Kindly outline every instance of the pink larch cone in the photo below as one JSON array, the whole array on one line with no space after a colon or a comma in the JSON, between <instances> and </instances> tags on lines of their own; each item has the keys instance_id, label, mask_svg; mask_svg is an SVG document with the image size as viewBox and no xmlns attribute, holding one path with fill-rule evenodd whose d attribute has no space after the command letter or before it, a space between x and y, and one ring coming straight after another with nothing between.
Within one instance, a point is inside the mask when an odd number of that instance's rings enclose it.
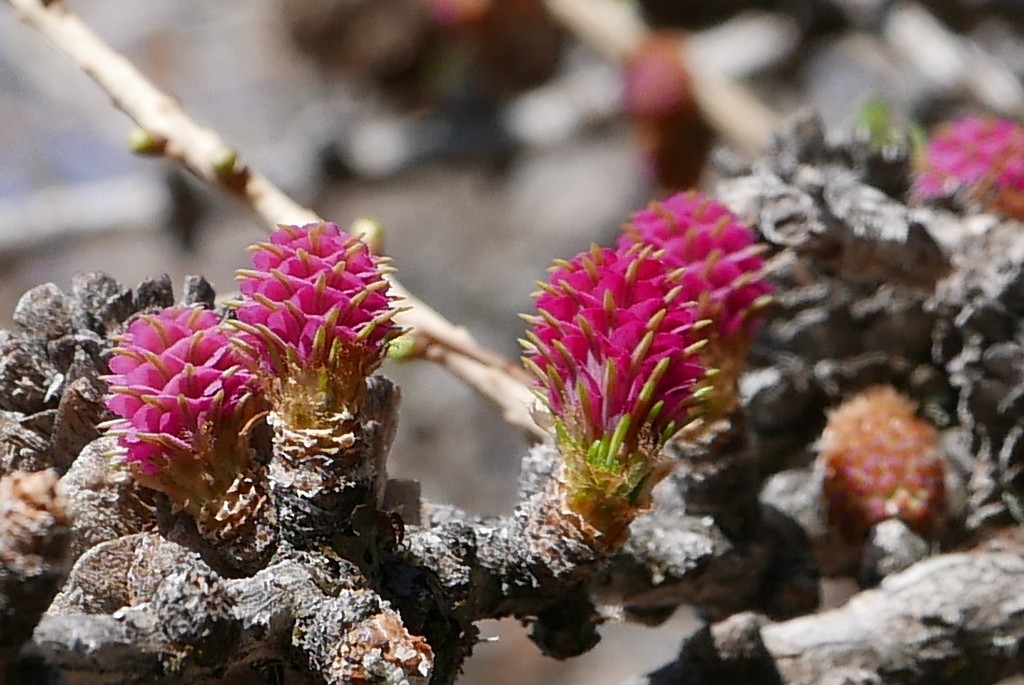
<instances>
[{"instance_id":1,"label":"pink larch cone","mask_svg":"<svg viewBox=\"0 0 1024 685\"><path fill-rule=\"evenodd\" d=\"M623 109L634 125L636 142L644 164L661 186L669 188L684 188L693 185L699 180L714 138L714 132L705 119L694 95L693 80L684 59L683 42L684 34L674 30L655 30L627 57L623 74Z\"/></svg>"},{"instance_id":2,"label":"pink larch cone","mask_svg":"<svg viewBox=\"0 0 1024 685\"><path fill-rule=\"evenodd\" d=\"M705 333L709 343L701 352L701 361L708 368L716 370L712 392L704 405L709 418L721 418L734 408L738 399L736 384L746 358L749 343L759 328L762 314L770 300L771 286L762 275L764 247L757 243L754 232L723 205L695 191L676 194L635 214L626 226L618 244L621 249L634 243L647 244L663 251L662 261L668 269L681 269L682 301L695 301L697 318L710 321Z\"/></svg>"},{"instance_id":3,"label":"pink larch cone","mask_svg":"<svg viewBox=\"0 0 1024 685\"><path fill-rule=\"evenodd\" d=\"M238 560L251 561L261 556L271 543L257 528L262 526L267 500L260 467L249 445L249 434L261 415L256 378L243 365L214 312L195 307L177 306L138 317L118 339L118 346L109 362L111 394L105 403L119 418L108 425L140 485L165 493L171 501L194 518L201 535L224 543Z\"/></svg>"},{"instance_id":4,"label":"pink larch cone","mask_svg":"<svg viewBox=\"0 0 1024 685\"><path fill-rule=\"evenodd\" d=\"M353 506L376 499L385 476L379 448L364 432L368 421L380 418L363 416L369 378L385 357L387 343L400 332L393 322L394 298L388 291L385 261L370 254L367 246L332 223L323 222L301 226L279 226L268 241L251 247L253 269L238 272L243 301L237 306L238 345L261 381L271 405L268 420L274 432L274 456L270 468L282 523L300 532L295 544L313 544Z\"/></svg>"},{"instance_id":5,"label":"pink larch cone","mask_svg":"<svg viewBox=\"0 0 1024 685\"><path fill-rule=\"evenodd\" d=\"M617 537L637 512L648 504L650 489L664 473L661 449L665 441L690 419L700 396L699 386L707 371L698 362L698 351L705 340L693 307L686 304L679 272L667 272L656 251L643 245L620 250L594 248L567 262L558 262L536 298L537 315L526 317L533 327L526 335L524 362L536 377L542 398L554 420L557 446L563 458L562 481L565 503L605 536Z\"/></svg>"},{"instance_id":6,"label":"pink larch cone","mask_svg":"<svg viewBox=\"0 0 1024 685\"><path fill-rule=\"evenodd\" d=\"M852 542L862 541L872 526L888 518L899 518L921 535L932 538L940 533L944 519L944 462L939 451L937 430L916 415L914 403L890 387L873 387L859 393L831 412L819 445L819 457L824 473L823 498L830 526Z\"/></svg>"},{"instance_id":7,"label":"pink larch cone","mask_svg":"<svg viewBox=\"0 0 1024 685\"><path fill-rule=\"evenodd\" d=\"M959 194L965 199L982 207L1024 220L1024 128L1012 121L987 117L964 117L941 126L929 141L918 163L918 171L912 190L913 196L920 201L930 201Z\"/></svg>"}]
</instances>

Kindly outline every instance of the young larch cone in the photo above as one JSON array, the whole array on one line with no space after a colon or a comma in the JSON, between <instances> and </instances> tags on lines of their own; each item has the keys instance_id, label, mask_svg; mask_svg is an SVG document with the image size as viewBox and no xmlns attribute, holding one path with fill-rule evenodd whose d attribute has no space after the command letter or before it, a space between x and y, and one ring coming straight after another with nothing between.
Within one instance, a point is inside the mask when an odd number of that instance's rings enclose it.
<instances>
[{"instance_id":1,"label":"young larch cone","mask_svg":"<svg viewBox=\"0 0 1024 685\"><path fill-rule=\"evenodd\" d=\"M680 272L666 270L659 253L649 246L637 245L621 250L593 248L569 261L558 261L536 297L537 315L525 317L533 326L526 334L524 363L536 377L542 398L554 421L557 446L563 460L561 484L564 503L610 542L619 539L636 513L648 504L650 489L667 472L660 448L688 420L701 396L700 386L708 371L697 361L705 339L694 308L686 302Z\"/></svg>"},{"instance_id":2,"label":"young larch cone","mask_svg":"<svg viewBox=\"0 0 1024 685\"><path fill-rule=\"evenodd\" d=\"M886 519L897 517L922 536L934 537L940 534L944 519L944 462L938 448L938 434L934 427L915 415L914 403L887 385L864 390L831 412L819 444L819 459L824 471L823 498L830 526L852 542L862 541L872 526Z\"/></svg>"},{"instance_id":3,"label":"young larch cone","mask_svg":"<svg viewBox=\"0 0 1024 685\"><path fill-rule=\"evenodd\" d=\"M928 201L960 194L968 201L1020 219L1024 219L1024 128L1012 121L987 117L966 117L948 123L940 127L929 141L918 165L918 170L913 187L913 194L918 200Z\"/></svg>"},{"instance_id":4,"label":"young larch cone","mask_svg":"<svg viewBox=\"0 0 1024 685\"><path fill-rule=\"evenodd\" d=\"M682 301L695 301L698 318L711 322L703 333L709 342L701 351L702 364L717 371L712 383L713 391L703 406L709 418L723 417L734 408L738 398L736 384L746 358L749 343L758 330L765 307L770 303L772 287L762 275L764 246L757 243L754 232L723 205L695 191L676 194L635 214L626 226L618 244L621 250L634 243L647 244L663 251L661 259L668 269L681 269Z\"/></svg>"},{"instance_id":5,"label":"young larch cone","mask_svg":"<svg viewBox=\"0 0 1024 685\"><path fill-rule=\"evenodd\" d=\"M635 123L638 143L642 157L659 183L668 188L684 188L694 185L700 177L714 133L703 117L693 93L692 79L683 57L683 38L680 32L664 31L655 33L630 56L624 69L623 106L626 115Z\"/></svg>"},{"instance_id":6,"label":"young larch cone","mask_svg":"<svg viewBox=\"0 0 1024 685\"><path fill-rule=\"evenodd\" d=\"M111 393L105 403L119 418L107 424L139 484L161 492L195 519L199 533L228 545L239 544L236 552L245 558L261 556L269 541L251 539L269 507L258 464L249 445L249 434L262 415L254 376L241 362L215 312L192 306L174 306L153 314L138 316L120 337L108 365L112 373L108 378Z\"/></svg>"},{"instance_id":7,"label":"young larch cone","mask_svg":"<svg viewBox=\"0 0 1024 685\"><path fill-rule=\"evenodd\" d=\"M274 432L274 454L269 471L277 497L279 519L308 540L327 533L344 509L376 498L384 476L376 446L364 434L367 418L361 413L367 398L368 378L382 363L388 342L400 332L394 324L394 298L388 291L385 261L370 254L366 244L331 223L322 222L303 226L279 226L266 242L251 247L253 269L238 272L243 301L237 306L237 326L242 332L235 341L261 380L272 408L267 418Z\"/></svg>"}]
</instances>

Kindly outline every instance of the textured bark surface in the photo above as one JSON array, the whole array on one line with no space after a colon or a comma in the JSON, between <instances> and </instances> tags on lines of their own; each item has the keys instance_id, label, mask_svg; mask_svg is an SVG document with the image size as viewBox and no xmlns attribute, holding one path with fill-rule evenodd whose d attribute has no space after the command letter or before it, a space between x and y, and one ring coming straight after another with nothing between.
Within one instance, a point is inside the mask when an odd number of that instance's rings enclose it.
<instances>
[{"instance_id":1,"label":"textured bark surface","mask_svg":"<svg viewBox=\"0 0 1024 685\"><path fill-rule=\"evenodd\" d=\"M1024 252L1013 222L983 215L958 217L945 210L905 206L898 199L910 172L906 157L879 158L862 140L827 140L814 117L802 117L781 133L766 159L728 172L721 195L755 224L774 251L768 265L779 296L740 380L741 411L697 442L675 441L666 451L679 467L655 489L653 507L635 520L623 547L600 538L560 506L554 483L560 468L551 445L537 445L523 459L518 505L507 515L481 518L444 504L421 503L415 486L386 479L385 461L397 418L397 393L386 379L371 379L353 479L329 479L331 491L303 501L344 505L345 516L315 516L319 532L309 536L302 516L270 516L260 525L287 542L242 568L224 562L228 550L109 461L113 442L97 437L106 349L131 313L174 301L166 279L145 282L133 294L99 273L81 277L67 296L50 285L34 289L19 303L15 329L0 335L1 454L5 468L57 469L72 520L63 535L75 565L13 667L23 683L188 683L453 682L478 639L477 621L510 616L531 625L531 638L544 653L561 659L588 651L600 640L600 624L613 615L651 625L665 621L679 605L690 604L711 624L685 644L679 660L647 678L648 683L811 683L862 679L884 683L991 682L1019 669L1021 561L1017 543L945 555L989 537L1018 513L1017 417L1019 288ZM814 444L829 409L852 392L883 381L909 394L942 430L951 494L940 539L925 541L894 520L875 527L863 547L836 539L822 514ZM818 606L818 571L857 575L865 586L881 584L841 608L797 618ZM185 301L212 304L212 288L202 279L188 280ZM252 443L262 465L274 463L267 431ZM17 618L31 627L39 615L26 610ZM46 585L54 595L64 567ZM270 496L269 511L290 513Z\"/></svg>"},{"instance_id":2,"label":"textured bark surface","mask_svg":"<svg viewBox=\"0 0 1024 685\"><path fill-rule=\"evenodd\" d=\"M747 612L706 628L685 643L677 662L633 682L637 685L690 685L738 682L761 684L810 685L820 683L881 683L905 685L991 683L1019 672L1023 666L1017 646L1024 637L1024 562L1018 553L948 554L929 559L884 580L878 589L860 593L841 608L777 624Z\"/></svg>"},{"instance_id":3,"label":"textured bark surface","mask_svg":"<svg viewBox=\"0 0 1024 685\"><path fill-rule=\"evenodd\" d=\"M588 651L599 639L597 628L604 618L594 602L622 604L634 619L659 623L680 603L694 603L712 618L750 607L785 616L812 608L815 592L785 606L779 603L778 563L813 566L800 536L781 546L770 517L762 517L741 421L714 448L715 458L692 459L706 448L674 456L693 463L658 491L659 507L635 523L633 543L619 551L562 509L553 485L558 459L550 446L538 446L525 458L520 505L509 516L484 521L449 507L427 507L420 527L418 490L396 481L387 493L385 461L397 417L397 392L385 378L370 379L352 470L359 478L330 479L330 492L307 493L309 502L344 501L345 516L331 515L311 538L304 517L281 516L287 493L278 486L268 504L275 515L263 520L287 541L273 556L242 566L231 563L231 545L202 533L191 519L170 509L162 496L139 487L115 458L116 442L97 435L96 423L105 417L98 375L105 371L104 351L132 313L174 301L166 279L144 283L134 295L99 273L76 279L73 297L47 285L29 292L18 307L19 329L6 335L10 350L29 349L63 373L38 364L31 367L61 376L7 380L10 386L35 388L18 412L10 411L11 430L22 436L11 456L38 468L53 462L67 472L60 484L71 512L70 553L76 563L18 665L25 682L121 683L140 682L272 682L286 672L298 682L452 682L476 641L476 621L510 615L533 624L532 638L544 652L562 658ZM211 303L213 290L199 278L186 282L185 301ZM261 463L274 463L271 441L259 430L254 444ZM42 345L47 334L61 341L89 340L88 354L70 343ZM376 507L390 501L408 520ZM214 657L238 653L227 664ZM53 398L42 388L58 383Z\"/></svg>"},{"instance_id":4,"label":"textured bark surface","mask_svg":"<svg viewBox=\"0 0 1024 685\"><path fill-rule=\"evenodd\" d=\"M1018 421L1020 288L1024 281L1024 247L1018 222L984 213L960 216L943 209L905 206L895 199L905 193L910 173L906 155L888 155L888 163L856 138L826 139L816 118L804 116L780 133L769 156L749 167L731 168L720 187L722 196L757 225L764 239L781 249L770 266L779 285L778 304L752 354L753 368L741 380L741 390L762 472L769 475L759 497L766 506L785 512L808 537L822 572L857 575L864 586L880 585L855 596L840 608L777 623L760 614L739 613L704 628L685 643L678 660L638 680L636 684L785 683L990 683L1021 672L1021 551L1014 519L1019 517ZM876 525L863 546L848 544L829 531L821 502L821 473L811 464L826 410L854 391L879 383L891 383L920 403L920 412L944 429L941 443L947 464L946 528L939 540L923 540L897 520ZM962 548L995 535L983 548L934 556L938 550Z\"/></svg>"},{"instance_id":5,"label":"textured bark surface","mask_svg":"<svg viewBox=\"0 0 1024 685\"><path fill-rule=\"evenodd\" d=\"M0 479L0 681L17 682L19 667L18 653L23 644L31 639L34 627L52 600L67 572L68 528L66 504L57 491L57 473L51 470L34 473L17 472Z\"/></svg>"}]
</instances>

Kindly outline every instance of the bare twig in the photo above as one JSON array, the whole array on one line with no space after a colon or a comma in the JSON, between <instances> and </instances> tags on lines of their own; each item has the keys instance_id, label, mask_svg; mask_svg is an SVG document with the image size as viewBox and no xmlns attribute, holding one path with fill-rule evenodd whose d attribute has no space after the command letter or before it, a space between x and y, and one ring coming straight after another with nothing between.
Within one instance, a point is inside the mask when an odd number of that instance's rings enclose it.
<instances>
[{"instance_id":1,"label":"bare twig","mask_svg":"<svg viewBox=\"0 0 1024 685\"><path fill-rule=\"evenodd\" d=\"M298 204L257 171L241 162L236 152L223 141L215 131L197 124L172 97L158 89L123 56L112 49L59 0L7 0L20 19L47 39L111 96L113 103L142 127L133 137L133 147L140 152L160 155L178 161L201 179L241 201L271 226L281 223L306 223L320 220L314 212ZM429 356L500 407L507 421L541 436L545 435L530 418L528 407L532 400L528 386L517 376L509 372L510 365L493 353L482 348L467 331L454 325L393 280L393 290L409 309L399 315L398 322L425 337L426 345L439 351Z\"/></svg>"},{"instance_id":2,"label":"bare twig","mask_svg":"<svg viewBox=\"0 0 1024 685\"><path fill-rule=\"evenodd\" d=\"M180 162L200 178L244 201L261 217L270 222L305 223L319 219L313 212L298 205L259 173L238 162L236 153L213 130L200 126L185 113L174 99L161 91L147 79L122 55L116 52L59 1L7 0L20 19L45 37L111 96L113 103L141 126L144 132L133 141L138 151L160 154Z\"/></svg>"},{"instance_id":3,"label":"bare twig","mask_svg":"<svg viewBox=\"0 0 1024 685\"><path fill-rule=\"evenodd\" d=\"M726 139L747 154L756 155L780 121L779 115L762 104L749 90L717 73L712 65L685 41L679 44L686 64L690 64L695 96L709 122ZM650 31L639 16L625 4L606 0L545 0L550 11L567 27L595 49L608 58L620 62L628 60L649 36Z\"/></svg>"},{"instance_id":4,"label":"bare twig","mask_svg":"<svg viewBox=\"0 0 1024 685\"><path fill-rule=\"evenodd\" d=\"M463 333L467 339L463 341L453 336L442 342L434 340L430 334L420 336L425 343L422 354L423 358L439 364L461 379L488 398L512 398L517 401L496 401L502 412L503 417L509 424L527 429L537 437L544 438L548 434L534 421L531 409L536 402L528 386L528 379L523 371L506 360L480 346L462 329L457 329L456 333Z\"/></svg>"}]
</instances>

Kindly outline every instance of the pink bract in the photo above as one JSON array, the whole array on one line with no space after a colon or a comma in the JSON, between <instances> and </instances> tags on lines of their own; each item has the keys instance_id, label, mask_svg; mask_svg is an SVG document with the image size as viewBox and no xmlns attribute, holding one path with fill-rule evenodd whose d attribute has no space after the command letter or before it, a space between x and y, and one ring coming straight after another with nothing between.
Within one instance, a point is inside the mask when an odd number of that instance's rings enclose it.
<instances>
[{"instance_id":1,"label":"pink bract","mask_svg":"<svg viewBox=\"0 0 1024 685\"><path fill-rule=\"evenodd\" d=\"M637 246L624 250L593 248L567 262L558 263L535 303L540 316L531 317L532 327L526 345L526 360L544 391L549 408L576 444L589 445L612 434L627 417L633 442L651 439L660 444L663 432L686 422L695 384L706 374L691 347L701 339L694 331L695 311L680 299L678 285L650 249Z\"/></svg>"},{"instance_id":2,"label":"pink bract","mask_svg":"<svg viewBox=\"0 0 1024 685\"><path fill-rule=\"evenodd\" d=\"M293 359L302 367L324 366L339 349L365 348L371 357L382 357L385 343L397 332L392 321L394 297L389 293L381 263L358 238L348 235L333 223L320 222L303 226L280 225L271 235L269 241L253 247L252 270L239 271L240 289L245 299L236 312L247 332L242 334L243 340L256 351L264 371L278 375L285 372L280 360Z\"/></svg>"},{"instance_id":3,"label":"pink bract","mask_svg":"<svg viewBox=\"0 0 1024 685\"><path fill-rule=\"evenodd\" d=\"M111 432L117 435L127 461L134 464L145 474L158 474L178 457L193 456L203 448L199 443L222 421L234 414L238 406L252 391L254 379L251 373L240 367L239 360L220 327L220 318L213 312L195 307L174 306L153 314L139 316L118 339L118 347L109 362L111 394L106 401L107 407L120 418L111 424Z\"/></svg>"},{"instance_id":4,"label":"pink bract","mask_svg":"<svg viewBox=\"0 0 1024 685\"><path fill-rule=\"evenodd\" d=\"M913 195L919 200L928 201L966 191L973 199L992 204L996 208L1019 216L1024 190L1024 129L1013 121L986 117L966 117L948 123L938 129L929 142L923 154L913 188Z\"/></svg>"},{"instance_id":5,"label":"pink bract","mask_svg":"<svg viewBox=\"0 0 1024 685\"><path fill-rule=\"evenodd\" d=\"M700 315L713 320L715 334L724 338L738 333L753 334L756 323L749 315L757 302L772 292L772 287L760 274L763 267L763 260L753 231L723 205L695 191L676 194L634 214L618 244L621 250L634 243L643 243L665 251L662 260L668 269L684 269L681 279L684 290L682 301L705 301Z\"/></svg>"}]
</instances>

